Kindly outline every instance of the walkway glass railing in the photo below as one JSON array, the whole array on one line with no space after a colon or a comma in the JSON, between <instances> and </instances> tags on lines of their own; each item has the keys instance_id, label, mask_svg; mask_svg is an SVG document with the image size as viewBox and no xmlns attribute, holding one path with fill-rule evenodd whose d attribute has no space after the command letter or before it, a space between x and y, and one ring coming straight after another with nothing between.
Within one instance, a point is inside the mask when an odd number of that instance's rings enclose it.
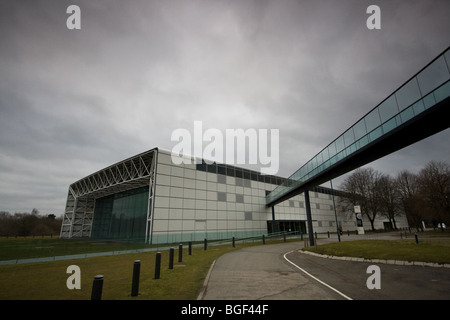
<instances>
[{"instance_id":1,"label":"walkway glass railing","mask_svg":"<svg viewBox=\"0 0 450 320\"><path fill-rule=\"evenodd\" d=\"M389 132L431 107L450 96L450 46L441 54L393 93L322 150L287 179L284 183L275 188L266 198L266 203L270 204L326 169Z\"/></svg>"}]
</instances>

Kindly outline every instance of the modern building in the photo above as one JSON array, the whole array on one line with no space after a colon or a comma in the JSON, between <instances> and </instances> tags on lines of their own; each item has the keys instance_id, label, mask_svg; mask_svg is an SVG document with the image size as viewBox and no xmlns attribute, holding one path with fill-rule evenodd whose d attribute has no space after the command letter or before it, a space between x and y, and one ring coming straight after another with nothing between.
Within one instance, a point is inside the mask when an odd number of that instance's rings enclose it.
<instances>
[{"instance_id":1,"label":"modern building","mask_svg":"<svg viewBox=\"0 0 450 320\"><path fill-rule=\"evenodd\" d=\"M194 163L193 159L188 158L192 164L173 164L171 152L155 148L105 168L73 183L69 187L61 234L61 238L75 238L88 237L96 239L124 240L149 243L175 243L179 242L209 240L250 237L280 231L300 231L307 234L306 213L304 195L297 195L271 208L266 206L266 195L276 187L284 182L285 178L260 174L259 172L224 164ZM336 232L336 220L343 230L356 230L356 220L353 212L339 212L335 207L340 193L324 187L317 187L313 190L309 191L314 232ZM389 221L381 219L375 223L375 228L384 228ZM397 221L397 227L407 227L406 217ZM368 220L364 227L369 228Z\"/></svg>"}]
</instances>

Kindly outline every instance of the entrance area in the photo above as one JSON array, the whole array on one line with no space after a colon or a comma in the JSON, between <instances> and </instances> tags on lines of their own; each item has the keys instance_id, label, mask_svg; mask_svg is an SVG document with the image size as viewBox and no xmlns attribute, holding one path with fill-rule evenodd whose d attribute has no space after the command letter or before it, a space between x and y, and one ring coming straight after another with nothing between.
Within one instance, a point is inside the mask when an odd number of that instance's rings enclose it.
<instances>
[{"instance_id":1,"label":"entrance area","mask_svg":"<svg viewBox=\"0 0 450 320\"><path fill-rule=\"evenodd\" d=\"M306 234L306 221L294 220L277 220L273 221L267 221L267 228L269 234L277 232L294 232L299 233Z\"/></svg>"}]
</instances>

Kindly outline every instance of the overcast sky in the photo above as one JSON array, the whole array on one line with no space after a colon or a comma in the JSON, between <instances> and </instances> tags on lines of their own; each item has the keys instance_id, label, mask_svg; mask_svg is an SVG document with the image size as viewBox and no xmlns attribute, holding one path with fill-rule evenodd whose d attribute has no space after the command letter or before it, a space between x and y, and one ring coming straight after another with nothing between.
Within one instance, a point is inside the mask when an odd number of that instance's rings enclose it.
<instances>
[{"instance_id":1,"label":"overcast sky","mask_svg":"<svg viewBox=\"0 0 450 320\"><path fill-rule=\"evenodd\" d=\"M354 1L225 0L141 1L132 0L50 1L1 0L0 5L0 211L29 212L35 207L43 214L63 214L69 184L109 165L155 147L171 150L176 143L171 140L171 134L177 127L193 131L194 120L202 120L204 129L279 129L280 175L287 177L450 45L450 2L446 0ZM450 132L448 130L370 164L375 169L392 174L404 169L417 172L431 160L450 161ZM369 30L366 26L367 6L377 4L381 10L381 30ZM68 30L66 8L73 3L81 8L81 30Z\"/></svg>"}]
</instances>

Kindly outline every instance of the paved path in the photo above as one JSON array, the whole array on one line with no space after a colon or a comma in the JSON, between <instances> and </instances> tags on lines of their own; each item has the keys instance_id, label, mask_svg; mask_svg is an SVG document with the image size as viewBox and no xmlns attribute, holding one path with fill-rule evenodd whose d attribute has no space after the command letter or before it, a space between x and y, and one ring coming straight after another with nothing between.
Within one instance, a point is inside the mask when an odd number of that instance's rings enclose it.
<instances>
[{"instance_id":1,"label":"paved path","mask_svg":"<svg viewBox=\"0 0 450 320\"><path fill-rule=\"evenodd\" d=\"M217 259L210 274L206 289L202 298L206 300L246 300L269 299L274 300L279 299L283 300L296 299L339 299L338 295L327 290L314 281L299 272L283 258L283 254L299 248L300 243L291 243L250 247L228 253Z\"/></svg>"},{"instance_id":2,"label":"paved path","mask_svg":"<svg viewBox=\"0 0 450 320\"><path fill-rule=\"evenodd\" d=\"M364 299L450 299L450 268L440 268L378 264L381 272L381 289L369 290L366 285L367 278L372 274L367 273L367 267L374 263L335 260L311 256L297 251L304 246L304 242L291 242L281 244L250 247L228 253L217 259L207 278L207 286L198 299L213 300L256 300L260 299L281 300L295 300ZM374 238L374 236L351 236L343 235L341 241ZM392 234L375 237L381 239L398 239L400 235ZM318 243L335 242L337 239L322 239Z\"/></svg>"}]
</instances>

